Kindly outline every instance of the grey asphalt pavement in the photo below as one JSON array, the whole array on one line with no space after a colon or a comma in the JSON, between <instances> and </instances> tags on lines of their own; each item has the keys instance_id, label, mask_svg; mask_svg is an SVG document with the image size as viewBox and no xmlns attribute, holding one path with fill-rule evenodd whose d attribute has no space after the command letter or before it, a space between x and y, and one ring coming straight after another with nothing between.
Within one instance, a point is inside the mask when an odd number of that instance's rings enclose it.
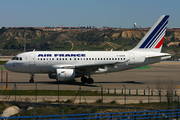
<instances>
[{"instance_id":1,"label":"grey asphalt pavement","mask_svg":"<svg viewBox=\"0 0 180 120\"><path fill-rule=\"evenodd\" d=\"M74 81L68 82L58 82L54 79L49 79L47 74L35 74L35 79L35 83L30 83L29 84L30 75L26 73L17 73L9 71L8 72L8 87L13 90L14 84L15 82L16 84L18 89L22 89L29 90L35 89L35 84L36 82L38 89L44 90L47 89L52 90L50 89L57 90L58 88L58 84L60 90L78 90L81 85L83 90L97 90L101 89L101 85L104 88L108 89L108 88L112 89L116 88L117 90L119 89L123 89L125 85L127 89L147 89L147 85L148 86L152 89L156 88L157 83L156 81L160 80L169 81L173 81L177 89L180 88L180 62L160 62L162 63L158 63L150 65L148 65L152 68L148 69L133 69L125 71L118 72L112 73L107 73L107 75L103 74L98 74L90 76L94 79L94 83L92 85L84 84L81 83L80 78L75 79ZM2 86L6 86L6 70L4 70Z\"/></svg>"}]
</instances>

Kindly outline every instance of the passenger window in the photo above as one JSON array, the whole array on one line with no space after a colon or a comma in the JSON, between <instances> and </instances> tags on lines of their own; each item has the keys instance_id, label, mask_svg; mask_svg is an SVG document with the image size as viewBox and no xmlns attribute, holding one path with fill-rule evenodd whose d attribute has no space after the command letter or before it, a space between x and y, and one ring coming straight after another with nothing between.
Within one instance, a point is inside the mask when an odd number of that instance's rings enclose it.
<instances>
[{"instance_id":1,"label":"passenger window","mask_svg":"<svg viewBox=\"0 0 180 120\"><path fill-rule=\"evenodd\" d=\"M64 58L61 59L64 60Z\"/></svg>"},{"instance_id":2,"label":"passenger window","mask_svg":"<svg viewBox=\"0 0 180 120\"><path fill-rule=\"evenodd\" d=\"M51 60L51 58L48 59Z\"/></svg>"},{"instance_id":3,"label":"passenger window","mask_svg":"<svg viewBox=\"0 0 180 120\"><path fill-rule=\"evenodd\" d=\"M82 58L81 59L82 61Z\"/></svg>"},{"instance_id":4,"label":"passenger window","mask_svg":"<svg viewBox=\"0 0 180 120\"><path fill-rule=\"evenodd\" d=\"M94 58L91 59L94 60Z\"/></svg>"},{"instance_id":5,"label":"passenger window","mask_svg":"<svg viewBox=\"0 0 180 120\"><path fill-rule=\"evenodd\" d=\"M61 60L61 58L58 59Z\"/></svg>"},{"instance_id":6,"label":"passenger window","mask_svg":"<svg viewBox=\"0 0 180 120\"><path fill-rule=\"evenodd\" d=\"M100 60L100 58L97 59Z\"/></svg>"},{"instance_id":7,"label":"passenger window","mask_svg":"<svg viewBox=\"0 0 180 120\"><path fill-rule=\"evenodd\" d=\"M117 58L114 59L117 60Z\"/></svg>"},{"instance_id":8,"label":"passenger window","mask_svg":"<svg viewBox=\"0 0 180 120\"><path fill-rule=\"evenodd\" d=\"M18 60L18 57L16 57L16 60Z\"/></svg>"},{"instance_id":9,"label":"passenger window","mask_svg":"<svg viewBox=\"0 0 180 120\"><path fill-rule=\"evenodd\" d=\"M76 60L76 58L73 59Z\"/></svg>"},{"instance_id":10,"label":"passenger window","mask_svg":"<svg viewBox=\"0 0 180 120\"><path fill-rule=\"evenodd\" d=\"M58 58L57 59L58 61Z\"/></svg>"},{"instance_id":11,"label":"passenger window","mask_svg":"<svg viewBox=\"0 0 180 120\"><path fill-rule=\"evenodd\" d=\"M125 58L124 59L125 61Z\"/></svg>"},{"instance_id":12,"label":"passenger window","mask_svg":"<svg viewBox=\"0 0 180 120\"><path fill-rule=\"evenodd\" d=\"M114 60L114 58L111 59Z\"/></svg>"},{"instance_id":13,"label":"passenger window","mask_svg":"<svg viewBox=\"0 0 180 120\"><path fill-rule=\"evenodd\" d=\"M20 57L20 60L22 60L22 57Z\"/></svg>"},{"instance_id":14,"label":"passenger window","mask_svg":"<svg viewBox=\"0 0 180 120\"><path fill-rule=\"evenodd\" d=\"M88 60L88 58L85 59Z\"/></svg>"},{"instance_id":15,"label":"passenger window","mask_svg":"<svg viewBox=\"0 0 180 120\"><path fill-rule=\"evenodd\" d=\"M84 59L85 61L85 58Z\"/></svg>"},{"instance_id":16,"label":"passenger window","mask_svg":"<svg viewBox=\"0 0 180 120\"><path fill-rule=\"evenodd\" d=\"M44 59L45 61L45 58Z\"/></svg>"},{"instance_id":17,"label":"passenger window","mask_svg":"<svg viewBox=\"0 0 180 120\"><path fill-rule=\"evenodd\" d=\"M71 61L71 58L70 59Z\"/></svg>"},{"instance_id":18,"label":"passenger window","mask_svg":"<svg viewBox=\"0 0 180 120\"><path fill-rule=\"evenodd\" d=\"M94 59L97 60L97 58Z\"/></svg>"},{"instance_id":19,"label":"passenger window","mask_svg":"<svg viewBox=\"0 0 180 120\"><path fill-rule=\"evenodd\" d=\"M67 58L64 59L67 60Z\"/></svg>"},{"instance_id":20,"label":"passenger window","mask_svg":"<svg viewBox=\"0 0 180 120\"><path fill-rule=\"evenodd\" d=\"M54 58L51 59L54 60Z\"/></svg>"},{"instance_id":21,"label":"passenger window","mask_svg":"<svg viewBox=\"0 0 180 120\"><path fill-rule=\"evenodd\" d=\"M41 59L42 61L42 58Z\"/></svg>"},{"instance_id":22,"label":"passenger window","mask_svg":"<svg viewBox=\"0 0 180 120\"><path fill-rule=\"evenodd\" d=\"M122 58L121 59L122 61Z\"/></svg>"},{"instance_id":23,"label":"passenger window","mask_svg":"<svg viewBox=\"0 0 180 120\"><path fill-rule=\"evenodd\" d=\"M111 58L108 59L111 60Z\"/></svg>"},{"instance_id":24,"label":"passenger window","mask_svg":"<svg viewBox=\"0 0 180 120\"><path fill-rule=\"evenodd\" d=\"M78 59L79 61L79 58Z\"/></svg>"},{"instance_id":25,"label":"passenger window","mask_svg":"<svg viewBox=\"0 0 180 120\"><path fill-rule=\"evenodd\" d=\"M118 60L120 60L119 57Z\"/></svg>"},{"instance_id":26,"label":"passenger window","mask_svg":"<svg viewBox=\"0 0 180 120\"><path fill-rule=\"evenodd\" d=\"M91 58L88 59L91 60Z\"/></svg>"},{"instance_id":27,"label":"passenger window","mask_svg":"<svg viewBox=\"0 0 180 120\"><path fill-rule=\"evenodd\" d=\"M107 58L106 58L107 60L109 59Z\"/></svg>"},{"instance_id":28,"label":"passenger window","mask_svg":"<svg viewBox=\"0 0 180 120\"><path fill-rule=\"evenodd\" d=\"M48 58L47 59L48 61Z\"/></svg>"},{"instance_id":29,"label":"passenger window","mask_svg":"<svg viewBox=\"0 0 180 120\"><path fill-rule=\"evenodd\" d=\"M101 59L102 61L102 58Z\"/></svg>"},{"instance_id":30,"label":"passenger window","mask_svg":"<svg viewBox=\"0 0 180 120\"><path fill-rule=\"evenodd\" d=\"M38 59L39 61L39 58Z\"/></svg>"}]
</instances>

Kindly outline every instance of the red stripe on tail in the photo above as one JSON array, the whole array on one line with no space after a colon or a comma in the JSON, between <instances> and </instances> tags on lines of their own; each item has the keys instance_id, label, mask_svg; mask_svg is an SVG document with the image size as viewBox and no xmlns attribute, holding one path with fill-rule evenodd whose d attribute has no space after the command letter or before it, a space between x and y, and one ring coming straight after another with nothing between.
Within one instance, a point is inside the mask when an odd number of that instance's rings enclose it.
<instances>
[{"instance_id":1,"label":"red stripe on tail","mask_svg":"<svg viewBox=\"0 0 180 120\"><path fill-rule=\"evenodd\" d=\"M160 48L163 43L164 39L164 36L160 41L155 47L156 48Z\"/></svg>"}]
</instances>

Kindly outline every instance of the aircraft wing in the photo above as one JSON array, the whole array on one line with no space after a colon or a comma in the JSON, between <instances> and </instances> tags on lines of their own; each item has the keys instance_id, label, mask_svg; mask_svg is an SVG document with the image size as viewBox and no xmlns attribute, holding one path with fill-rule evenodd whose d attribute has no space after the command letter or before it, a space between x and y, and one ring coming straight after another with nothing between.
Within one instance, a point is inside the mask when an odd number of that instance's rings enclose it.
<instances>
[{"instance_id":1,"label":"aircraft wing","mask_svg":"<svg viewBox=\"0 0 180 120\"><path fill-rule=\"evenodd\" d=\"M75 65L53 65L52 67L52 71L55 71L57 69L74 69L80 72L92 72L96 71L100 68L105 68L106 66L109 67L117 68L117 64L127 63L129 60L127 60L123 62L116 62L108 63L104 63L100 64L102 63L96 64L89 64L77 65L73 66Z\"/></svg>"}]
</instances>

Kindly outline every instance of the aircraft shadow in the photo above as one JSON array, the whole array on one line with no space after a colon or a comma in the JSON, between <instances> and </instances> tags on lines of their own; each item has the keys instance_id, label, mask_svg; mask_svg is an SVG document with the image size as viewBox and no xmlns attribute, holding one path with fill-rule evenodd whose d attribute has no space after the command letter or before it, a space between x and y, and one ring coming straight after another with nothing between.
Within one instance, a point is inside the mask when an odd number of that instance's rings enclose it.
<instances>
[{"instance_id":1,"label":"aircraft shadow","mask_svg":"<svg viewBox=\"0 0 180 120\"><path fill-rule=\"evenodd\" d=\"M81 82L77 82L74 80L72 81L52 81L48 82L50 81L46 82L47 81L37 82L35 81L34 83L24 82L8 82L8 84L33 84L31 85L36 84L54 84L59 85L57 84L62 85L71 85L80 86L95 87L101 87L98 85L89 84L85 83L85 84ZM1 82L5 84L7 82Z\"/></svg>"},{"instance_id":2,"label":"aircraft shadow","mask_svg":"<svg viewBox=\"0 0 180 120\"><path fill-rule=\"evenodd\" d=\"M67 81L67 82L66 81L63 81L63 82L62 81L44 82L43 83L47 83L47 84L57 84L57 85L59 84L62 85L63 83L64 85L76 85L76 86L100 87L99 85L87 84L87 83L84 84L84 83L81 82L77 82L74 80L74 81ZM42 82L41 83L42 83Z\"/></svg>"},{"instance_id":3,"label":"aircraft shadow","mask_svg":"<svg viewBox=\"0 0 180 120\"><path fill-rule=\"evenodd\" d=\"M99 85L89 84L85 83L85 84L81 82L77 82L76 80L71 80L73 81L47 81L49 82L45 81L37 82L35 81L34 83L24 82L8 82L8 84L15 84L13 83L20 84L33 84L31 85L36 84L54 84L59 85L57 84L62 85L66 85L79 86L94 87L102 87ZM93 82L96 84L104 84L109 83L107 84L115 83L119 83L120 84L125 83L129 84L127 83L132 84L146 84L142 82L128 81L121 81L119 82ZM7 82L3 82L1 83L5 83Z\"/></svg>"},{"instance_id":4,"label":"aircraft shadow","mask_svg":"<svg viewBox=\"0 0 180 120\"><path fill-rule=\"evenodd\" d=\"M122 81L120 82L94 82L97 83L124 83L137 84L146 84L144 82L140 82L130 81Z\"/></svg>"}]
</instances>

